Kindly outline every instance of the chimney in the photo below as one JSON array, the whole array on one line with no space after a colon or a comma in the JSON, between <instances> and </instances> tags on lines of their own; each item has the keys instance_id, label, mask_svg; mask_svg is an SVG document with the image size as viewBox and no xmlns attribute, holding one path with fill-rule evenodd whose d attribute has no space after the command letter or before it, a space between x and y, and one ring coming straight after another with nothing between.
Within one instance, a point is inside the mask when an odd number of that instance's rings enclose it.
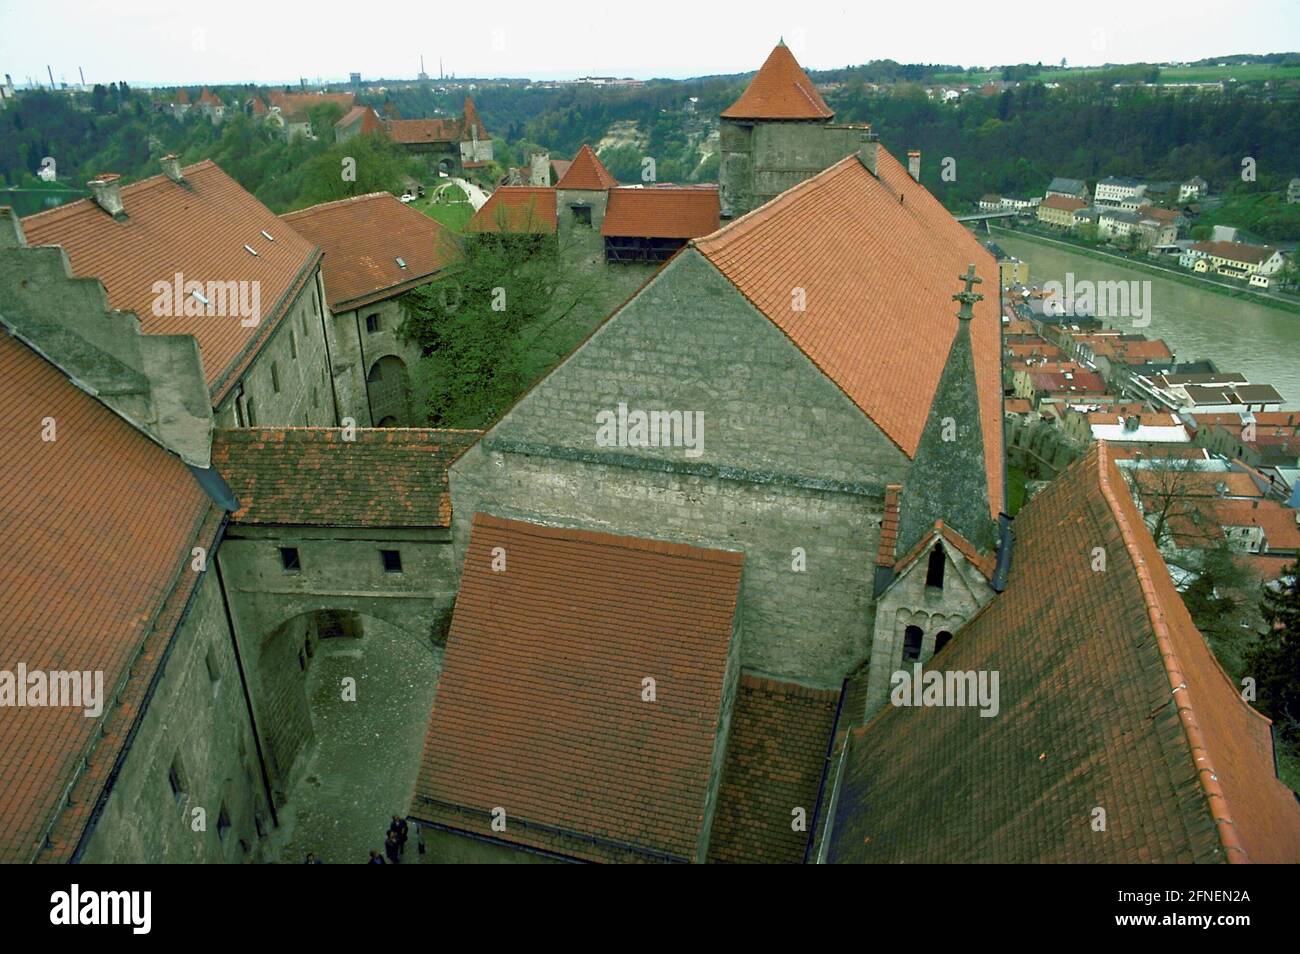
<instances>
[{"instance_id":1,"label":"chimney","mask_svg":"<svg viewBox=\"0 0 1300 954\"><path fill-rule=\"evenodd\" d=\"M921 167L921 152L918 150L909 150L907 155L908 161L908 172L913 179L918 182L920 181Z\"/></svg>"},{"instance_id":2,"label":"chimney","mask_svg":"<svg viewBox=\"0 0 1300 954\"><path fill-rule=\"evenodd\" d=\"M113 173L102 173L88 183L96 203L105 211L116 219L122 219L126 218L119 185L120 175Z\"/></svg>"},{"instance_id":3,"label":"chimney","mask_svg":"<svg viewBox=\"0 0 1300 954\"><path fill-rule=\"evenodd\" d=\"M175 153L169 153L161 158L161 167L166 176L174 182L184 184L185 180L181 170L179 158Z\"/></svg>"},{"instance_id":4,"label":"chimney","mask_svg":"<svg viewBox=\"0 0 1300 954\"><path fill-rule=\"evenodd\" d=\"M1139 429L1141 422L1141 417L1137 414L1129 414L1124 420L1124 430L1127 432L1134 432Z\"/></svg>"},{"instance_id":5,"label":"chimney","mask_svg":"<svg viewBox=\"0 0 1300 954\"><path fill-rule=\"evenodd\" d=\"M873 176L877 176L877 165L879 146L879 137L870 131L862 135L858 155L861 163Z\"/></svg>"}]
</instances>

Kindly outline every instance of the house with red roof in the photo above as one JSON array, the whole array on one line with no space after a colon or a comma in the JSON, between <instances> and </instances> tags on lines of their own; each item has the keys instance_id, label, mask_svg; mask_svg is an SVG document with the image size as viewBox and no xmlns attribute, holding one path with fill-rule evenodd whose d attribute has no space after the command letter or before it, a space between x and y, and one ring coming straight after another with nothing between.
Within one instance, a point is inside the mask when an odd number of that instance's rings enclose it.
<instances>
[{"instance_id":1,"label":"house with red roof","mask_svg":"<svg viewBox=\"0 0 1300 954\"><path fill-rule=\"evenodd\" d=\"M394 115L385 119L385 128L391 140L413 154L433 154L437 159L439 172L450 175L464 169L481 168L493 161L493 143L471 97L466 96L460 117L401 119Z\"/></svg>"},{"instance_id":2,"label":"house with red roof","mask_svg":"<svg viewBox=\"0 0 1300 954\"><path fill-rule=\"evenodd\" d=\"M403 427L422 423L411 399L411 370L421 359L419 347L403 341L398 333L404 317L400 301L403 294L432 281L461 254L455 235L436 221L402 203L390 193L380 192L324 203L280 216L286 224L323 252L322 279L328 311L326 331L333 372L331 383L336 400L362 427Z\"/></svg>"},{"instance_id":3,"label":"house with red roof","mask_svg":"<svg viewBox=\"0 0 1300 954\"><path fill-rule=\"evenodd\" d=\"M325 298L320 276L321 250L292 229L209 159L183 168L174 155L162 159L164 173L125 185L116 175L102 174L90 183L93 196L24 218L21 225L30 246L60 246L76 276L101 282L112 308L134 314L146 336L190 336L198 345L213 414L219 427L260 424L336 424L336 407L330 383Z\"/></svg>"}]
</instances>

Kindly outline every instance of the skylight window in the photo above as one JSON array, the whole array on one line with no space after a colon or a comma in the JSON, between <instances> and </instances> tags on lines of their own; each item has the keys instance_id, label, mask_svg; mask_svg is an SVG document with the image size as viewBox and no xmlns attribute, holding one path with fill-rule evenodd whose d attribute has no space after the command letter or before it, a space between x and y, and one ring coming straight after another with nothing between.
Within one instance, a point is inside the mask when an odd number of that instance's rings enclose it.
<instances>
[{"instance_id":1,"label":"skylight window","mask_svg":"<svg viewBox=\"0 0 1300 954\"><path fill-rule=\"evenodd\" d=\"M399 267L403 269L407 269L407 265L405 261L402 257L396 257L395 260Z\"/></svg>"},{"instance_id":2,"label":"skylight window","mask_svg":"<svg viewBox=\"0 0 1300 954\"><path fill-rule=\"evenodd\" d=\"M243 247L249 254L255 256L253 257L258 257L258 253L251 245L245 244Z\"/></svg>"},{"instance_id":3,"label":"skylight window","mask_svg":"<svg viewBox=\"0 0 1300 954\"><path fill-rule=\"evenodd\" d=\"M210 304L209 299L197 290L192 290L190 294L192 298L193 298L205 307Z\"/></svg>"},{"instance_id":4,"label":"skylight window","mask_svg":"<svg viewBox=\"0 0 1300 954\"><path fill-rule=\"evenodd\" d=\"M265 230L261 230L261 235L269 241L274 242L275 240L273 236L269 232Z\"/></svg>"}]
</instances>

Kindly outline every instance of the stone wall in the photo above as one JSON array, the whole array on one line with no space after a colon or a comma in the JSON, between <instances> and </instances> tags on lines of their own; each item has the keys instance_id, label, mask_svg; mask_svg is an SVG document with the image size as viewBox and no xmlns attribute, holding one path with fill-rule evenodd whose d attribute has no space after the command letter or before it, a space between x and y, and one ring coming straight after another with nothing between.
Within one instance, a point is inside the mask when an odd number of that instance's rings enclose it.
<instances>
[{"instance_id":1,"label":"stone wall","mask_svg":"<svg viewBox=\"0 0 1300 954\"><path fill-rule=\"evenodd\" d=\"M1004 417L1004 442L1008 466L1020 469L1031 479L1050 480L1064 471L1066 467L1084 453L1086 446L1074 440L1060 428L1048 422L1037 420L1026 422L1020 418Z\"/></svg>"},{"instance_id":2,"label":"stone wall","mask_svg":"<svg viewBox=\"0 0 1300 954\"><path fill-rule=\"evenodd\" d=\"M271 829L271 816L216 573L209 565L186 618L178 631L153 695L99 820L89 838L82 860L88 863L135 863L240 862L260 855L260 835ZM194 831L195 808L204 809L207 829ZM173 791L172 778L179 782L180 793Z\"/></svg>"},{"instance_id":3,"label":"stone wall","mask_svg":"<svg viewBox=\"0 0 1300 954\"><path fill-rule=\"evenodd\" d=\"M329 636L321 630L346 613L364 635L367 616L386 621L429 649L444 641L455 593L448 531L264 528L232 526L218 557L254 707L256 721L265 743L268 771L276 801L284 800L293 784L294 765L313 738L307 694L312 660L318 640ZM403 571L394 574L383 569L379 550L398 550ZM301 569L288 572L282 563L281 548L296 548Z\"/></svg>"},{"instance_id":4,"label":"stone wall","mask_svg":"<svg viewBox=\"0 0 1300 954\"><path fill-rule=\"evenodd\" d=\"M721 162L719 174L721 207L723 218L736 217L760 206L795 185L815 175L857 150L868 126L824 123L815 121L789 122L738 122L723 120L720 131Z\"/></svg>"},{"instance_id":5,"label":"stone wall","mask_svg":"<svg viewBox=\"0 0 1300 954\"><path fill-rule=\"evenodd\" d=\"M956 634L994 595L992 588L980 572L951 547L944 545L945 570L942 588L927 586L927 573L931 546L914 559L880 596L877 607L868 681L866 718L887 702L892 674L901 669L910 669L912 663L903 661L905 632L908 626L916 626L923 632L919 662L927 663L936 650L936 637L941 631Z\"/></svg>"},{"instance_id":6,"label":"stone wall","mask_svg":"<svg viewBox=\"0 0 1300 954\"><path fill-rule=\"evenodd\" d=\"M323 317L323 293L318 268L312 279L306 283L268 341L262 345L256 357L216 410L216 427L252 426L332 426L337 424L329 378L329 358L326 347Z\"/></svg>"},{"instance_id":7,"label":"stone wall","mask_svg":"<svg viewBox=\"0 0 1300 954\"><path fill-rule=\"evenodd\" d=\"M334 358L335 388L340 409L340 418L351 417L360 428L374 426L391 412L398 418L397 426L420 426L418 409L411 404L411 382L421 357L418 346L401 342L396 334L404 318L398 298L391 298L351 310L332 313L329 320L331 352ZM378 402L367 383L376 362L384 357L394 357L401 361L405 375L407 395L406 408L400 413L380 396ZM377 316L378 331L369 331L367 321L370 316Z\"/></svg>"},{"instance_id":8,"label":"stone wall","mask_svg":"<svg viewBox=\"0 0 1300 954\"><path fill-rule=\"evenodd\" d=\"M867 656L872 625L872 584L885 484L901 483L909 463L903 453L766 318L756 311L699 253L689 250L676 257L643 291L524 399L451 469L457 569L463 558L469 524L476 510L541 522L742 551L747 554L742 589L742 664L746 669L832 688ZM601 447L596 443L598 412L615 410L621 401L631 408L703 413L703 443L698 457L687 457L683 447ZM807 569L795 570L801 548Z\"/></svg>"}]
</instances>

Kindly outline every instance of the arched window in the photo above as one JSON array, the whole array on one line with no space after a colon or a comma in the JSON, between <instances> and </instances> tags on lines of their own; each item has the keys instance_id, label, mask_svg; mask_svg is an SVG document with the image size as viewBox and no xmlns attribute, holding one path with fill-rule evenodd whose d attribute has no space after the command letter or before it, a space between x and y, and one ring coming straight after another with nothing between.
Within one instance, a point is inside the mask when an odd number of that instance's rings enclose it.
<instances>
[{"instance_id":1,"label":"arched window","mask_svg":"<svg viewBox=\"0 0 1300 954\"><path fill-rule=\"evenodd\" d=\"M915 625L906 627L904 636L903 657L904 662L914 662L920 659L923 635L922 630Z\"/></svg>"},{"instance_id":2,"label":"arched window","mask_svg":"<svg viewBox=\"0 0 1300 954\"><path fill-rule=\"evenodd\" d=\"M945 554L941 544L936 544L929 555L926 578L926 587L942 590L944 582L945 562Z\"/></svg>"},{"instance_id":3,"label":"arched window","mask_svg":"<svg viewBox=\"0 0 1300 954\"><path fill-rule=\"evenodd\" d=\"M936 637L935 646L935 654L939 652L949 643L952 638L952 633L945 630L938 633Z\"/></svg>"}]
</instances>

